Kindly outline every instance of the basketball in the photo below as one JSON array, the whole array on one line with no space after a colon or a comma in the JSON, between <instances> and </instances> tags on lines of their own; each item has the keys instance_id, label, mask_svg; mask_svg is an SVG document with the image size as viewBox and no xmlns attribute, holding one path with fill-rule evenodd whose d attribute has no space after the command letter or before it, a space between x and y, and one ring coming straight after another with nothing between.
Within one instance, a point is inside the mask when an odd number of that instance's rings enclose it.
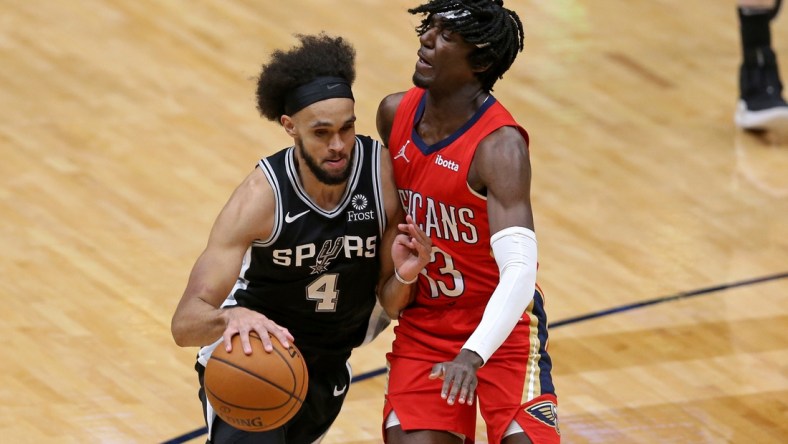
<instances>
[{"instance_id":1,"label":"basketball","mask_svg":"<svg viewBox=\"0 0 788 444\"><path fill-rule=\"evenodd\" d=\"M289 349L284 348L276 338L271 337L274 349L271 353L266 352L258 335L252 331L250 338L252 349L251 355L246 355L243 351L239 335L232 336L232 352L227 353L223 344L219 344L213 352L207 364L204 375L204 387L207 398L218 416L227 423L238 429L253 432L272 430L283 425L299 411L304 401L308 386L308 376L306 364L299 350L292 343Z\"/></svg>"}]
</instances>

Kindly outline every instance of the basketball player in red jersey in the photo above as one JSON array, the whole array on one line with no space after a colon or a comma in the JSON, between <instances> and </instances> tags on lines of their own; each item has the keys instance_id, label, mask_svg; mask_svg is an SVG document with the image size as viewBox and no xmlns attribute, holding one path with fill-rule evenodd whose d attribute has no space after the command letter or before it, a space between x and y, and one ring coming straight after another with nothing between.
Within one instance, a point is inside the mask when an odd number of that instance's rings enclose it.
<instances>
[{"instance_id":1,"label":"basketball player in red jersey","mask_svg":"<svg viewBox=\"0 0 788 444\"><path fill-rule=\"evenodd\" d=\"M556 443L560 441L550 357L547 353L547 323L544 297L536 284L537 248L530 197L530 168L527 133L491 93L493 85L510 67L523 45L523 26L516 13L503 7L503 0L434 0L408 11L424 18L417 28L420 44L413 80L415 88L385 97L378 110L378 129L391 154L397 188L406 210L433 241L431 261L418 277L415 301L402 307L389 360L389 379L384 408L384 437L388 443L474 443L477 399L486 424L489 443Z\"/></svg>"}]
</instances>

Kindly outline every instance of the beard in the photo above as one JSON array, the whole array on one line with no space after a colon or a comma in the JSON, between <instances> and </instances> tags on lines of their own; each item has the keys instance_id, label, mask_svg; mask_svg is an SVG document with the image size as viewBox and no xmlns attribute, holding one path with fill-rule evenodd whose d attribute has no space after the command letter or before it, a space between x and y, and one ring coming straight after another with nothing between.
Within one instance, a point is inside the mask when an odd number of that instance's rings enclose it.
<instances>
[{"instance_id":1,"label":"beard","mask_svg":"<svg viewBox=\"0 0 788 444\"><path fill-rule=\"evenodd\" d=\"M298 140L296 142L296 146L301 156L309 169L316 178L322 183L326 185L338 185L346 182L350 175L353 162L355 149L353 149L344 170L332 174L322 169L314 157L310 156L304 147L302 141Z\"/></svg>"}]
</instances>

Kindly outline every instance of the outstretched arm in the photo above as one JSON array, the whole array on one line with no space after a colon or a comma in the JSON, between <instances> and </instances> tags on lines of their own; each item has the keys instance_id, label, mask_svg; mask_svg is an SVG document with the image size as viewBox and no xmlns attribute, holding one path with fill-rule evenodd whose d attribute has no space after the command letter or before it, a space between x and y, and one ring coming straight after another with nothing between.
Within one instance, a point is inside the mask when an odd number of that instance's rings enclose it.
<instances>
[{"instance_id":1,"label":"outstretched arm","mask_svg":"<svg viewBox=\"0 0 788 444\"><path fill-rule=\"evenodd\" d=\"M532 299L535 287L537 251L530 197L530 164L526 142L517 129L510 127L504 127L490 134L478 148L468 176L469 185L477 191L486 191L492 250L500 271L500 281L489 301L479 325L453 361L436 364L431 376L444 378L442 395L451 405L459 395L459 403L472 402L477 381L476 370L498 349L514 328Z\"/></svg>"},{"instance_id":2,"label":"outstretched arm","mask_svg":"<svg viewBox=\"0 0 788 444\"><path fill-rule=\"evenodd\" d=\"M486 308L481 322L463 348L475 352L485 361L492 355L512 331L533 297L536 279L537 259L537 247L534 229L534 221L530 198L531 169L527 144L516 128L504 127L489 135L477 152L477 157L473 164L471 178L477 181L470 186L486 188L488 213L492 250L500 272L499 282Z\"/></svg>"},{"instance_id":3,"label":"outstretched arm","mask_svg":"<svg viewBox=\"0 0 788 444\"><path fill-rule=\"evenodd\" d=\"M274 207L273 193L263 172L256 168L234 192L218 216L211 231L206 248L194 264L185 290L172 318L171 329L176 343L181 346L201 346L209 344L223 336L226 349L231 350L231 337L235 334L241 334L241 342L246 353L251 353L248 335L250 331L257 331L267 351L272 349L268 333L274 334L286 347L288 340L294 340L288 331L261 314L241 307L226 309L219 308L232 289L239 275L244 254L254 240L267 238L272 230Z\"/></svg>"},{"instance_id":4,"label":"outstretched arm","mask_svg":"<svg viewBox=\"0 0 788 444\"><path fill-rule=\"evenodd\" d=\"M383 235L380 254L381 262L381 269L377 292L382 306L391 319L397 319L401 310L411 303L415 294L415 283L421 271L429 261L432 245L430 240L426 235L414 222L410 216L404 217L404 213L393 178L391 162L388 151L384 149L381 155L381 171L384 199L387 215L387 227Z\"/></svg>"}]
</instances>

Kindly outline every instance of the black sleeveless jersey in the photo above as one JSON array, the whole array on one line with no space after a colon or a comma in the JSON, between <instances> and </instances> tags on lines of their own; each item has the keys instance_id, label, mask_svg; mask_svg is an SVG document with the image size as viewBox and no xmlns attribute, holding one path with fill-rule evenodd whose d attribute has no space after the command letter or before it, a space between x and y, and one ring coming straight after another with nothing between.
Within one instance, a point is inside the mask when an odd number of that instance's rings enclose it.
<instances>
[{"instance_id":1,"label":"black sleeveless jersey","mask_svg":"<svg viewBox=\"0 0 788 444\"><path fill-rule=\"evenodd\" d=\"M305 192L299 178L294 160L295 147L290 147L260 161L259 166L267 177L275 193L276 205L272 234L269 238L255 241L245 255L239 280L232 295L240 306L258 311L292 332L296 344L305 355L316 353L346 354L364 340L376 300L375 292L379 274L378 250L386 223L380 176L380 144L371 138L358 135L350 162L351 171L345 192L336 208L329 210L318 207Z\"/></svg>"}]
</instances>

